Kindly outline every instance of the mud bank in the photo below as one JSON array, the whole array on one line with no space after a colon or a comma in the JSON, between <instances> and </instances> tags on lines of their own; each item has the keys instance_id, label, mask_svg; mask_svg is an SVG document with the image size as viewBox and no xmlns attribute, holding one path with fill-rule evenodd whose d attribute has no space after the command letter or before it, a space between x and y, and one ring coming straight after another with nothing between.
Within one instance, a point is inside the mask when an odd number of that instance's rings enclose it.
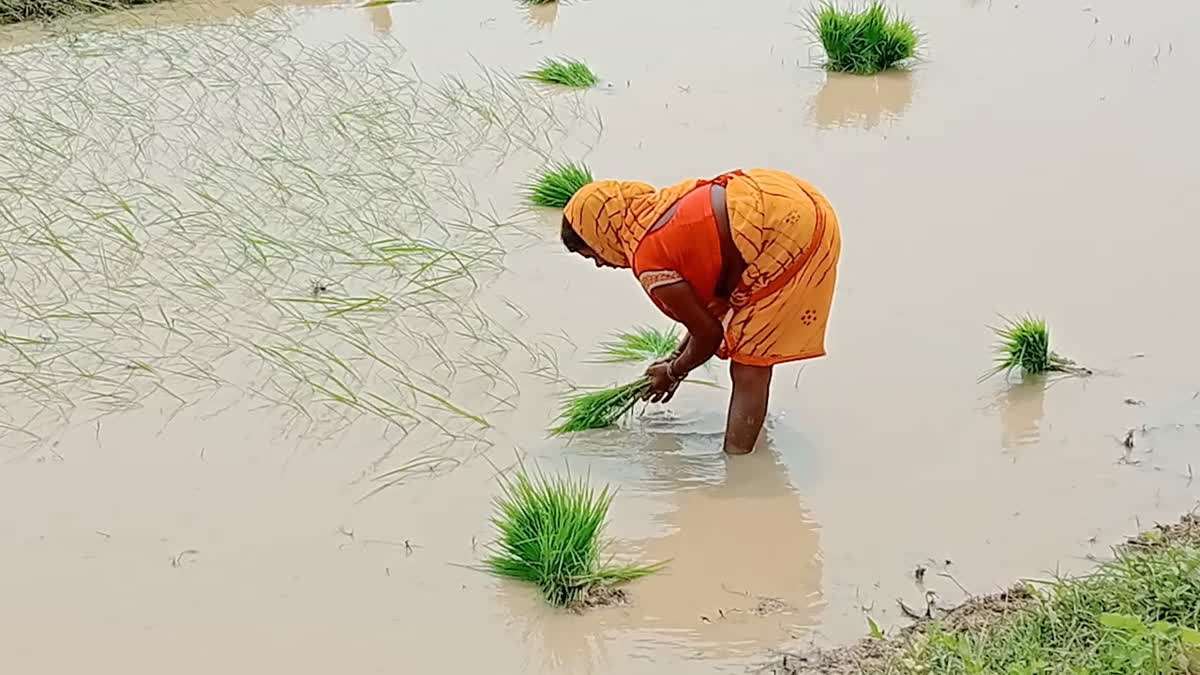
<instances>
[{"instance_id":1,"label":"mud bank","mask_svg":"<svg viewBox=\"0 0 1200 675\"><path fill-rule=\"evenodd\" d=\"M973 597L950 610L940 610L931 605L927 610L927 617L921 617L894 637L871 637L851 646L800 653L785 653L760 672L772 675L798 675L802 674L847 675L861 673L955 672L955 666L941 661L934 667L931 658L923 658L931 634L949 635L961 640L1004 629L1042 609L1051 609L1052 599L1033 583L1022 581L999 593ZM1196 566L1200 560L1195 550L1200 543L1200 517L1194 512L1184 516L1174 525L1158 525L1114 548L1115 562L1139 562L1166 553L1184 550L1194 586ZM1172 595L1172 589L1153 587L1159 582L1156 577L1150 579L1152 593ZM1186 668L1196 665L1195 653L1179 664L1183 672L1195 672ZM1092 577L1074 577L1061 580L1063 587L1077 584ZM1041 666L1055 672L1054 667L1066 664L1042 662ZM1156 616L1141 618L1147 623L1163 619L1156 610ZM1102 606L1102 611L1117 612L1119 608ZM1104 623L1103 614L1097 614L1098 623ZM1153 668L1145 672L1160 672Z\"/></svg>"}]
</instances>

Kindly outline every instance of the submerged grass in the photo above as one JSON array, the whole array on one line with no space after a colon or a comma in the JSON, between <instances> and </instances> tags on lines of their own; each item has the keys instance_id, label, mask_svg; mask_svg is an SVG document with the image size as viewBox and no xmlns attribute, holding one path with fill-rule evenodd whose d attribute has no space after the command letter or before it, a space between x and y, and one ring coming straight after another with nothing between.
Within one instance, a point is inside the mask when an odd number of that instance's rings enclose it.
<instances>
[{"instance_id":1,"label":"submerged grass","mask_svg":"<svg viewBox=\"0 0 1200 675\"><path fill-rule=\"evenodd\" d=\"M661 563L647 566L616 566L605 564L601 559L604 547L602 536L613 493L607 486L596 490L590 486L585 478L573 478L569 475L549 476L540 472L531 474L523 466L510 478L502 479L502 493L495 501L495 512L492 522L497 532L492 554L483 563L493 574L538 585L548 603L556 606L577 607L587 602L589 594L597 588L630 581L654 572L661 567Z\"/></svg>"},{"instance_id":2,"label":"submerged grass","mask_svg":"<svg viewBox=\"0 0 1200 675\"><path fill-rule=\"evenodd\" d=\"M679 344L678 334L676 328L662 329L643 326L639 326L630 331L616 333L611 340L601 343L599 353L600 361L608 363L632 362L661 359L670 356Z\"/></svg>"},{"instance_id":3,"label":"submerged grass","mask_svg":"<svg viewBox=\"0 0 1200 675\"><path fill-rule=\"evenodd\" d=\"M827 58L825 66L828 70L858 74L872 74L903 65L915 56L920 36L909 21L887 9L882 2L873 2L861 9L842 8L832 3L826 3L814 10L809 17L809 28L817 37L824 49Z\"/></svg>"},{"instance_id":4,"label":"submerged grass","mask_svg":"<svg viewBox=\"0 0 1200 675\"><path fill-rule=\"evenodd\" d=\"M1115 559L1086 576L1026 585L1024 607L979 628L942 621L933 624L911 643L892 670L896 672L953 675L973 673L1085 673L1131 675L1200 672L1200 521L1189 515L1180 525L1154 530L1119 551Z\"/></svg>"},{"instance_id":5,"label":"submerged grass","mask_svg":"<svg viewBox=\"0 0 1200 675\"><path fill-rule=\"evenodd\" d=\"M589 67L581 61L573 59L551 59L543 60L538 68L525 74L526 78L536 80L544 83L579 88L587 88L596 84L598 79Z\"/></svg>"},{"instance_id":6,"label":"submerged grass","mask_svg":"<svg viewBox=\"0 0 1200 675\"><path fill-rule=\"evenodd\" d=\"M578 190L594 180L590 169L581 163L565 162L554 164L538 175L524 187L525 196L528 202L536 206L552 208L563 208Z\"/></svg>"},{"instance_id":7,"label":"submerged grass","mask_svg":"<svg viewBox=\"0 0 1200 675\"><path fill-rule=\"evenodd\" d=\"M488 401L512 401L518 394L513 358L548 359L539 346L519 339L483 310L482 282L502 269L504 251L496 232L517 221L494 213L472 189L465 166L547 156L580 110L574 97L544 97L517 78L481 67L477 73L427 80L395 59L404 47L390 38L325 42L294 49L297 25L289 13L263 12L226 23L96 31L90 18L62 25L44 41L4 50L0 62L0 308L0 428L22 434L0 433L0 457L50 437L69 417L136 407L171 417L188 405L197 418L248 405L279 413L270 419L298 435L344 433L349 424L369 425L394 443L415 432L424 448L455 442L456 453L487 444Z\"/></svg>"},{"instance_id":8,"label":"submerged grass","mask_svg":"<svg viewBox=\"0 0 1200 675\"><path fill-rule=\"evenodd\" d=\"M558 419L559 423L550 430L553 435L610 427L627 414L649 389L649 378L643 377L621 386L584 393L567 398L564 402Z\"/></svg>"},{"instance_id":9,"label":"submerged grass","mask_svg":"<svg viewBox=\"0 0 1200 675\"><path fill-rule=\"evenodd\" d=\"M32 20L47 20L69 15L126 8L137 5L155 3L163 0L0 0L0 25Z\"/></svg>"},{"instance_id":10,"label":"submerged grass","mask_svg":"<svg viewBox=\"0 0 1200 675\"><path fill-rule=\"evenodd\" d=\"M998 339L994 347L996 355L995 365L988 375L1003 373L1007 376L1015 372L1025 375L1033 375L1055 372L1078 374L1089 374L1089 370L1080 367L1073 361L1054 352L1050 347L1048 326L1043 318L1028 315L1010 319L1004 318L1002 326L992 328Z\"/></svg>"}]
</instances>

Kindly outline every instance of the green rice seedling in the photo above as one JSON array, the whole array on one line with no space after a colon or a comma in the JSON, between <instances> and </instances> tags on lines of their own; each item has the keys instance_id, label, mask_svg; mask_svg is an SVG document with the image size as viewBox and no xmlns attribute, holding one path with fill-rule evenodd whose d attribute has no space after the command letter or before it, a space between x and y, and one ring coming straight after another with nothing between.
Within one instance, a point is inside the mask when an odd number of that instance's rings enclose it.
<instances>
[{"instance_id":1,"label":"green rice seedling","mask_svg":"<svg viewBox=\"0 0 1200 675\"><path fill-rule=\"evenodd\" d=\"M1081 375L1090 374L1091 370L1078 366L1075 362L1056 353L1050 347L1048 326L1043 318L1026 315L1013 319L1004 319L1003 325L992 329L998 339L995 345L996 359L995 366L987 375L1002 373L1008 375L1017 370L1024 375L1034 375L1052 372L1060 372Z\"/></svg>"},{"instance_id":2,"label":"green rice seedling","mask_svg":"<svg viewBox=\"0 0 1200 675\"><path fill-rule=\"evenodd\" d=\"M624 385L586 393L570 397L565 400L558 419L559 423L551 429L552 435L603 428L611 426L628 413L649 389L649 378L643 377Z\"/></svg>"},{"instance_id":3,"label":"green rice seedling","mask_svg":"<svg viewBox=\"0 0 1200 675\"><path fill-rule=\"evenodd\" d=\"M594 180L591 171L583 164L571 162L553 164L524 187L526 199L535 206L554 208L563 208L578 190Z\"/></svg>"},{"instance_id":4,"label":"green rice seedling","mask_svg":"<svg viewBox=\"0 0 1200 675\"><path fill-rule=\"evenodd\" d=\"M599 352L600 360L607 363L632 362L665 358L673 354L679 343L676 327L663 330L644 326L640 326L631 331L616 333L611 340L601 343Z\"/></svg>"},{"instance_id":5,"label":"green rice seedling","mask_svg":"<svg viewBox=\"0 0 1200 675\"><path fill-rule=\"evenodd\" d=\"M598 79L591 69L581 61L573 59L547 59L542 61L538 68L525 74L526 78L546 83L578 88L587 88L596 84Z\"/></svg>"},{"instance_id":6,"label":"green rice seedling","mask_svg":"<svg viewBox=\"0 0 1200 675\"><path fill-rule=\"evenodd\" d=\"M915 56L919 40L919 36L912 24L901 16L887 10L883 2L873 2L861 9L841 8L832 3L823 4L813 11L809 18L809 29L816 35L826 54L825 68L832 71L859 74L871 74L903 65Z\"/></svg>"},{"instance_id":7,"label":"green rice seedling","mask_svg":"<svg viewBox=\"0 0 1200 675\"><path fill-rule=\"evenodd\" d=\"M497 532L491 555L484 560L484 565L492 574L535 584L539 587L547 601L555 606L578 607L587 604L590 595L597 589L629 581L649 574L661 568L661 564L642 566L614 566L603 564L601 558L605 546L602 537L606 518L614 493L606 486L597 490L589 486L585 478L573 478L568 475L548 476L540 472L531 474L521 466L511 478L502 479L502 494L494 500L495 511L492 522Z\"/></svg>"},{"instance_id":8,"label":"green rice seedling","mask_svg":"<svg viewBox=\"0 0 1200 675\"><path fill-rule=\"evenodd\" d=\"M555 0L520 0L521 3L527 5L551 4L557 1Z\"/></svg>"}]
</instances>

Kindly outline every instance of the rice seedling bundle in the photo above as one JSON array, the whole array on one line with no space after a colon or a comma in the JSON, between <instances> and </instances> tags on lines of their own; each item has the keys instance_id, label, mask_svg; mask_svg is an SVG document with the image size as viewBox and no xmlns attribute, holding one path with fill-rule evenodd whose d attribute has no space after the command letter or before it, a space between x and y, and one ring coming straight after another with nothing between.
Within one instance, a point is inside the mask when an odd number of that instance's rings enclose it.
<instances>
[{"instance_id":1,"label":"rice seedling bundle","mask_svg":"<svg viewBox=\"0 0 1200 675\"><path fill-rule=\"evenodd\" d=\"M598 79L591 69L581 61L573 59L546 59L540 63L537 69L527 72L524 77L545 83L578 88L587 88L596 84Z\"/></svg>"},{"instance_id":2,"label":"rice seedling bundle","mask_svg":"<svg viewBox=\"0 0 1200 675\"><path fill-rule=\"evenodd\" d=\"M843 9L831 3L823 4L810 15L808 28L816 34L827 56L826 68L832 71L860 74L871 74L902 65L915 56L919 36L909 21L887 10L882 2L873 2L861 10Z\"/></svg>"},{"instance_id":3,"label":"rice seedling bundle","mask_svg":"<svg viewBox=\"0 0 1200 675\"><path fill-rule=\"evenodd\" d=\"M1026 315L1012 319L1004 319L1003 325L992 329L998 338L994 348L996 353L995 367L987 375L999 373L1010 374L1016 371L1028 376L1050 372L1060 372L1081 375L1091 374L1090 370L1079 366L1073 361L1054 352L1050 347L1048 326L1043 318Z\"/></svg>"},{"instance_id":4,"label":"rice seedling bundle","mask_svg":"<svg viewBox=\"0 0 1200 675\"><path fill-rule=\"evenodd\" d=\"M525 185L525 196L530 203L536 206L552 208L564 208L572 196L581 188L594 180L591 171L583 164L571 162L554 164Z\"/></svg>"},{"instance_id":5,"label":"rice seedling bundle","mask_svg":"<svg viewBox=\"0 0 1200 675\"><path fill-rule=\"evenodd\" d=\"M548 476L539 472L530 475L522 466L511 479L502 479L502 493L494 502L495 511L492 520L498 537L491 547L493 554L484 560L485 567L495 575L536 584L548 602L556 606L577 607L586 602L589 592L596 588L629 581L649 574L660 568L661 564L645 566L611 566L600 563L604 547L602 535L613 492L606 486L597 490L590 487L585 478L573 479L568 475Z\"/></svg>"},{"instance_id":6,"label":"rice seedling bundle","mask_svg":"<svg viewBox=\"0 0 1200 675\"><path fill-rule=\"evenodd\" d=\"M611 340L601 343L599 356L602 362L610 363L631 362L662 359L671 355L679 344L676 328L662 329L640 326L633 330L616 333Z\"/></svg>"},{"instance_id":7,"label":"rice seedling bundle","mask_svg":"<svg viewBox=\"0 0 1200 675\"><path fill-rule=\"evenodd\" d=\"M639 400L649 391L650 381L646 376L626 384L607 389L593 391L567 398L558 417L559 423L550 430L552 434L557 435L565 433L604 428L613 425L628 413Z\"/></svg>"}]
</instances>

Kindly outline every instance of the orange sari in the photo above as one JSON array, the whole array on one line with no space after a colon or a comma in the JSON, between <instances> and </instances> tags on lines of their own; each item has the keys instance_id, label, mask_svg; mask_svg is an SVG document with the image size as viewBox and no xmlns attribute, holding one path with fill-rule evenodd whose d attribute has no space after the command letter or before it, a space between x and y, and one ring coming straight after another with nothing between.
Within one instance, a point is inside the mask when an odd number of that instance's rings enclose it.
<instances>
[{"instance_id":1,"label":"orange sari","mask_svg":"<svg viewBox=\"0 0 1200 675\"><path fill-rule=\"evenodd\" d=\"M615 266L631 267L648 293L661 284L688 281L725 326L725 340L717 355L750 365L767 365L825 355L825 334L835 286L841 239L836 215L826 198L812 185L780 170L753 169L724 174L708 181L690 180L659 190L640 182L598 181L584 187L572 197L564 212L568 222L597 254ZM719 240L708 233L716 231L706 190L695 189L715 183L726 187L726 205L733 242L747 265L727 304L719 301L707 281L721 265ZM646 235L655 222L676 202L681 202L669 221Z\"/></svg>"}]
</instances>

